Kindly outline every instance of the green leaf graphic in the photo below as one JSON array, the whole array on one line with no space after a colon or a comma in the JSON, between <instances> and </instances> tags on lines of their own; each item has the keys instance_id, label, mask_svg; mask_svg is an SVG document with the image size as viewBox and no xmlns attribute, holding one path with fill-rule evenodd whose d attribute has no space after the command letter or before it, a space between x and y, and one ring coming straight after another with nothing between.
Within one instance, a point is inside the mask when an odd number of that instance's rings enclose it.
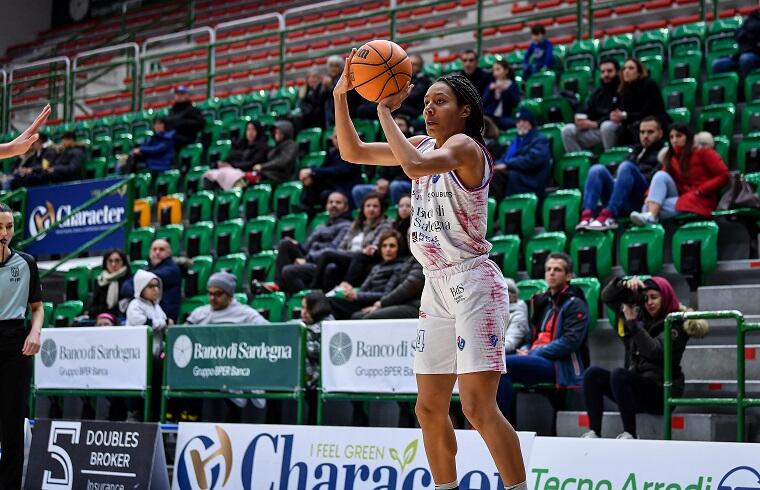
<instances>
[{"instance_id":1,"label":"green leaf graphic","mask_svg":"<svg viewBox=\"0 0 760 490\"><path fill-rule=\"evenodd\" d=\"M404 462L402 468L409 464L414 460L418 447L418 438L408 444L404 452Z\"/></svg>"},{"instance_id":2,"label":"green leaf graphic","mask_svg":"<svg viewBox=\"0 0 760 490\"><path fill-rule=\"evenodd\" d=\"M398 451L394 448L390 448L389 451L390 456L393 460L398 462L401 466L403 472L403 464L398 455Z\"/></svg>"}]
</instances>

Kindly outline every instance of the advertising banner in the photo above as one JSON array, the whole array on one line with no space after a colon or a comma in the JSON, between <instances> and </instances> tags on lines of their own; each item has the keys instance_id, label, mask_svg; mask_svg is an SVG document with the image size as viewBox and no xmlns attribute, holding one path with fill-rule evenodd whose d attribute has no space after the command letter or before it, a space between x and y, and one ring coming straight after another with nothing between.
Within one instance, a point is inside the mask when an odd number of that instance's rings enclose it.
<instances>
[{"instance_id":1,"label":"advertising banner","mask_svg":"<svg viewBox=\"0 0 760 490\"><path fill-rule=\"evenodd\" d=\"M69 490L112 489L131 489L164 490L170 488L162 438L157 424L89 421L71 421L36 419L31 451L24 485L24 489L37 490L65 489Z\"/></svg>"},{"instance_id":2,"label":"advertising banner","mask_svg":"<svg viewBox=\"0 0 760 490\"><path fill-rule=\"evenodd\" d=\"M149 327L74 327L70 328L52 328L42 329L40 354L35 357L35 387L41 389L89 389L140 390L146 388L148 356L150 352L147 344Z\"/></svg>"},{"instance_id":3,"label":"advertising banner","mask_svg":"<svg viewBox=\"0 0 760 490\"><path fill-rule=\"evenodd\" d=\"M302 384L301 358L303 354L301 342L301 325L291 323L249 326L232 325L196 326L175 326L167 330L167 384L174 390L196 390L215 391L238 390L284 390L291 391Z\"/></svg>"},{"instance_id":4,"label":"advertising banner","mask_svg":"<svg viewBox=\"0 0 760 490\"><path fill-rule=\"evenodd\" d=\"M25 252L35 255L68 254L117 224L127 220L127 212L130 206L127 184L118 191L103 197L88 208L84 209L25 247ZM27 213L25 224L25 236L30 237L48 228L55 221L59 221L73 210L104 190L119 182L121 178L94 180L29 188L27 192ZM125 241L125 229L121 228L92 246L88 251L102 251L111 248L123 248Z\"/></svg>"},{"instance_id":5,"label":"advertising banner","mask_svg":"<svg viewBox=\"0 0 760 490\"><path fill-rule=\"evenodd\" d=\"M321 489L326 490L414 490L434 488L424 449L421 431L416 429L257 425L198 423L180 423L176 447L172 489L176 490L219 489L251 490L258 489L293 490ZM461 490L479 489L488 490L504 489L484 442L475 430L463 430L456 433L459 449L457 464ZM529 461L535 433L519 433L523 457Z\"/></svg>"}]
</instances>

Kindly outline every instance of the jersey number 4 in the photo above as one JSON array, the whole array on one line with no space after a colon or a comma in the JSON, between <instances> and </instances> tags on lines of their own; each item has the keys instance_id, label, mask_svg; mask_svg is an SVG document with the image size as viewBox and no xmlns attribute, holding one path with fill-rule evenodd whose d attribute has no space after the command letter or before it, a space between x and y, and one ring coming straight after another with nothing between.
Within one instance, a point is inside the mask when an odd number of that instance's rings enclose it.
<instances>
[{"instance_id":1,"label":"jersey number 4","mask_svg":"<svg viewBox=\"0 0 760 490\"><path fill-rule=\"evenodd\" d=\"M423 352L424 350L424 342L425 330L418 330L417 333L417 337L416 341L415 350L419 352Z\"/></svg>"}]
</instances>

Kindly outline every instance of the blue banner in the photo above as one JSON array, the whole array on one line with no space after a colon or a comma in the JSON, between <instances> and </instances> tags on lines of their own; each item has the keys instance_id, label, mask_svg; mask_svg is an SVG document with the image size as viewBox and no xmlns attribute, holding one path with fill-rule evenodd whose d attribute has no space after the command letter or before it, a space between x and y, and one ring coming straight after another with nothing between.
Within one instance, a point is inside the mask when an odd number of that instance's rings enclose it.
<instances>
[{"instance_id":1,"label":"blue banner","mask_svg":"<svg viewBox=\"0 0 760 490\"><path fill-rule=\"evenodd\" d=\"M49 232L42 235L25 247L23 251L35 255L65 254L73 251L115 225L127 220L129 202L128 187L125 183L118 191L103 197L87 208L78 212ZM93 180L49 186L29 188L27 192L27 215L25 221L25 236L30 237L49 228L54 221L59 221L70 214L73 210L101 192L119 182L122 178L108 178L110 179ZM101 251L111 248L123 248L125 241L125 229L121 228L91 247L88 251Z\"/></svg>"}]
</instances>

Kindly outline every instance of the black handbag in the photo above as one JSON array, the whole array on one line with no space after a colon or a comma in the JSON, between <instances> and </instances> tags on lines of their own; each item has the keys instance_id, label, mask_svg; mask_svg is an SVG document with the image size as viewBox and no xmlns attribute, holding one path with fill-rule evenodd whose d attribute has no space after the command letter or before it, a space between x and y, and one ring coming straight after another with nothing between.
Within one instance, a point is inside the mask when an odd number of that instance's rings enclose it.
<instances>
[{"instance_id":1,"label":"black handbag","mask_svg":"<svg viewBox=\"0 0 760 490\"><path fill-rule=\"evenodd\" d=\"M760 209L760 199L753 185L745 180L740 173L732 173L728 189L721 198L718 204L717 210L726 210L742 208L751 208Z\"/></svg>"}]
</instances>

